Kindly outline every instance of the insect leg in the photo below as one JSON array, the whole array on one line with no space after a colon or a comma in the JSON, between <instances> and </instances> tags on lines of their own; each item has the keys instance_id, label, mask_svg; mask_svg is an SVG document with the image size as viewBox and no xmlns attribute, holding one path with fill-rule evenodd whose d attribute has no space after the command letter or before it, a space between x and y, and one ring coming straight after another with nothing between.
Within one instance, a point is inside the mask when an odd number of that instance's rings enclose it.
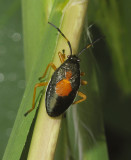
<instances>
[{"instance_id":1,"label":"insect leg","mask_svg":"<svg viewBox=\"0 0 131 160\"><path fill-rule=\"evenodd\" d=\"M62 64L65 60L65 54L64 53L58 52L59 57Z\"/></svg>"},{"instance_id":2,"label":"insect leg","mask_svg":"<svg viewBox=\"0 0 131 160\"><path fill-rule=\"evenodd\" d=\"M89 83L87 81L81 80L81 85L87 85Z\"/></svg>"},{"instance_id":3,"label":"insect leg","mask_svg":"<svg viewBox=\"0 0 131 160\"><path fill-rule=\"evenodd\" d=\"M81 103L81 102L86 100L87 96L81 92L78 92L78 95L83 98L72 103L75 104Z\"/></svg>"},{"instance_id":4,"label":"insect leg","mask_svg":"<svg viewBox=\"0 0 131 160\"><path fill-rule=\"evenodd\" d=\"M29 112L30 113L35 107L35 101L36 91L37 87L46 86L47 86L48 82L43 82L36 84L34 88L33 99L32 104L32 108L25 113L24 116L27 116Z\"/></svg>"},{"instance_id":5,"label":"insect leg","mask_svg":"<svg viewBox=\"0 0 131 160\"><path fill-rule=\"evenodd\" d=\"M55 71L57 69L55 65L53 63L49 63L42 77L39 78L39 80L40 80L46 76L44 75L46 75L49 68L50 67L52 67Z\"/></svg>"},{"instance_id":6,"label":"insect leg","mask_svg":"<svg viewBox=\"0 0 131 160\"><path fill-rule=\"evenodd\" d=\"M84 76L85 74L85 72L81 72L80 75L80 76Z\"/></svg>"}]
</instances>

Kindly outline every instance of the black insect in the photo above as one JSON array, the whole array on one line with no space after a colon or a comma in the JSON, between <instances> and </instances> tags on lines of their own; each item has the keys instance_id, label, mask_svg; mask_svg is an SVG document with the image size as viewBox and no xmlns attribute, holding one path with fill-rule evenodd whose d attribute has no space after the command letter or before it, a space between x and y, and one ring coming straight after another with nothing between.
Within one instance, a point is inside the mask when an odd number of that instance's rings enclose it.
<instances>
[{"instance_id":1,"label":"black insect","mask_svg":"<svg viewBox=\"0 0 131 160\"><path fill-rule=\"evenodd\" d=\"M47 22L59 31L60 33L66 40L69 46L70 50L70 54L67 58L67 60L65 60L65 54L60 52L58 53L61 63L62 63L60 67L58 69L53 63L49 63L42 77L40 77L40 80L44 78L46 74L49 67L52 67L54 70L54 72L49 83L47 82L41 82L35 85L34 90L33 101L32 108L28 111L25 114L25 116L35 108L35 102L36 88L42 86L47 86L45 102L46 108L46 110L49 116L54 117L58 116L65 112L71 104L76 104L86 100L86 95L81 92L78 91L80 84L82 85L86 85L87 83L87 81L81 80L80 77L84 75L84 71L80 73L80 67L79 62L80 62L79 58L78 58L81 53L90 47L95 43L101 39L101 38L98 39L92 43L88 45L80 52L76 55L72 55L72 48L70 42L60 30L59 28L58 28L53 24L49 22ZM81 99L74 102L76 95L78 95L82 98Z\"/></svg>"}]
</instances>

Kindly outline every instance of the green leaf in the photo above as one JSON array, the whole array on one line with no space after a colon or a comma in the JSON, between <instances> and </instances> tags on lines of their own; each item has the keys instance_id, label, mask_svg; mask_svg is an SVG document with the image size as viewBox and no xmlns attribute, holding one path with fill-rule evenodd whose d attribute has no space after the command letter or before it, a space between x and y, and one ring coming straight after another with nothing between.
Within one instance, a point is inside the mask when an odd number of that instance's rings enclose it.
<instances>
[{"instance_id":1,"label":"green leaf","mask_svg":"<svg viewBox=\"0 0 131 160\"><path fill-rule=\"evenodd\" d=\"M25 42L27 46L25 46L25 51L29 52L34 49L34 53L32 52L28 55L33 54L37 54L32 57L35 59L31 61L30 62L31 56L30 59L26 58L29 62L32 67L32 68L28 67L26 68L31 70L30 71L26 71L29 75L27 77L29 78L28 82L23 98L14 126L7 146L3 159L5 160L7 159L14 160L20 159L23 150L25 145L28 134L31 139L31 135L29 133L31 125L35 112L34 112L25 118L24 113L30 108L31 108L33 93L33 87L35 83L38 83L38 77L40 77L43 73L44 69L51 60L51 54L52 56L55 50L57 34L53 34L55 33L53 29L49 26L47 26L47 20L45 20L45 29L44 34L41 35L40 42L38 41L35 42L38 44L36 51L34 44L35 38L37 39L34 34L34 37L30 37L27 33L27 37L25 37L26 41ZM44 13L44 9L42 4L38 5L38 2L31 3L33 2L31 0L29 4L27 1L23 1L23 10L26 9L30 8L30 10L34 10L35 13L37 18L42 17ZM56 25L60 26L59 25L62 14L62 9L61 7L63 4L61 0L61 2L57 1L54 5L54 9L52 11L51 9L50 19L53 23L53 18L55 21ZM30 30L34 27L36 32L37 29L37 25L28 27L28 24L24 23L25 31L23 32L31 32L30 36L33 32ZM32 13L25 15L25 19L28 18L28 22L29 20L31 25L32 18ZM41 29L44 25L44 23L41 23L41 27L38 28ZM38 46L41 41L43 42L43 45ZM27 148L26 154L28 153L28 149ZM51 1L51 5L52 7L52 3Z\"/></svg>"},{"instance_id":2,"label":"green leaf","mask_svg":"<svg viewBox=\"0 0 131 160\"><path fill-rule=\"evenodd\" d=\"M98 26L99 26L106 37L105 38L108 44L110 51L111 60L113 64L113 70L116 81L121 89L126 93L126 94L131 93L131 82L130 84L131 78L130 74L131 70L130 59L131 59L130 50L131 49L129 44L130 40L130 30L129 28L130 24L128 24L128 20L127 18L129 13L124 10L128 11L127 7L128 3L123 4L123 0L118 3L116 1L112 0L110 0L107 4L107 2L103 0L101 1L98 0L98 2L93 1L89 3L89 11L90 21L94 20ZM95 14L93 14L93 10L95 10Z\"/></svg>"}]
</instances>

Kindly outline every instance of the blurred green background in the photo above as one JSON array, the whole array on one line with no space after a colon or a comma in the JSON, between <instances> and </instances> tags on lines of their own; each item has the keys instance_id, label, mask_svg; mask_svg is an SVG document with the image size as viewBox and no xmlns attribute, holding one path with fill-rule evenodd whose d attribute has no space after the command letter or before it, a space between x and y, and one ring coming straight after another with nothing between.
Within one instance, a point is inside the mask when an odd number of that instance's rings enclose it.
<instances>
[{"instance_id":1,"label":"blurred green background","mask_svg":"<svg viewBox=\"0 0 131 160\"><path fill-rule=\"evenodd\" d=\"M109 153L110 160L130 160L131 158L130 152L131 148L131 89L131 85L125 84L125 88L119 83L116 75L120 73L114 69L114 59L112 60L113 48L116 44L117 40L112 41L112 34L116 35L117 29L122 31L122 37L120 36L121 40L122 38L120 49L123 54L123 61L126 69L125 72L126 77L128 80L129 84L131 84L130 80L131 74L130 69L131 63L130 65L131 60L129 55L131 51L130 44L131 30L130 32L131 24L130 16L131 14L131 3L129 0L123 1L114 1L117 5L118 11L114 9L110 10L112 0L109 0L99 4L100 1L90 0L88 17L90 23L96 23L92 30L93 39L105 34L106 38L99 43L96 44L93 50L94 55L101 72L100 82L101 88L101 95L103 99L102 103L105 128ZM0 116L0 159L2 158L4 151L8 141L19 106L21 101L25 86L25 72L24 67L23 44L22 24L21 7L21 0L7 0L3 1L1 0L0 3L0 109L1 107ZM120 19L120 29L119 25L112 29L112 27L115 22L115 15L118 15ZM97 15L93 12L99 8L97 7L101 7L101 11L103 14ZM108 7L105 11L103 8L105 2ZM116 57L116 66L118 61ZM101 19L95 19L99 17ZM124 79L124 76L121 77ZM116 13L113 12L115 10Z\"/></svg>"},{"instance_id":2,"label":"blurred green background","mask_svg":"<svg viewBox=\"0 0 131 160\"><path fill-rule=\"evenodd\" d=\"M25 86L25 75L24 66L23 45L22 25L21 8L21 1L19 0L7 0L3 1L0 1L0 159L2 159L3 154L8 141L16 116L23 94Z\"/></svg>"}]
</instances>

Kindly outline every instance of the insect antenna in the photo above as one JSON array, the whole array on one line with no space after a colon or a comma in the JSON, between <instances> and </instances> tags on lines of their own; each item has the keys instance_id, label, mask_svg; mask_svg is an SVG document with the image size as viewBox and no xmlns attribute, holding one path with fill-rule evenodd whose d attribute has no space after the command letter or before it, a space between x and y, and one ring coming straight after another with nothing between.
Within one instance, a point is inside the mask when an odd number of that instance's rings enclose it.
<instances>
[{"instance_id":1,"label":"insect antenna","mask_svg":"<svg viewBox=\"0 0 131 160\"><path fill-rule=\"evenodd\" d=\"M97 42L100 41L103 37L103 36L97 39L93 42L89 44L79 52L77 56L80 56L82 53L83 52L88 49L92 46Z\"/></svg>"},{"instance_id":2,"label":"insect antenna","mask_svg":"<svg viewBox=\"0 0 131 160\"><path fill-rule=\"evenodd\" d=\"M94 23L88 26L88 30L89 30L96 24Z\"/></svg>"},{"instance_id":3,"label":"insect antenna","mask_svg":"<svg viewBox=\"0 0 131 160\"><path fill-rule=\"evenodd\" d=\"M70 41L66 38L66 36L62 33L60 29L50 22L48 22L50 25L57 29L60 34L65 38L69 46L70 50L70 55L72 55L72 49Z\"/></svg>"}]
</instances>

